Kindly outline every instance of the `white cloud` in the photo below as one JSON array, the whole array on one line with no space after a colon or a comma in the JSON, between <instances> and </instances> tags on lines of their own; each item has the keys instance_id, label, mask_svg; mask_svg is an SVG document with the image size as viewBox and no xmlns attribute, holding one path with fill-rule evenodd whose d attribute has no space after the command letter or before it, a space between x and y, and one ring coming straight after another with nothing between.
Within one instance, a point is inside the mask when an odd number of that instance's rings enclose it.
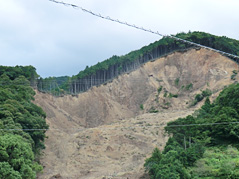
<instances>
[{"instance_id":1,"label":"white cloud","mask_svg":"<svg viewBox=\"0 0 239 179\"><path fill-rule=\"evenodd\" d=\"M20 65L31 64L35 66L40 75L45 76L73 75L77 73L87 65L91 66L113 55L121 55L146 45L159 39L161 37L155 35L92 16L79 10L53 3L47 0L30 1L28 0L2 0L0 3L0 64L7 65ZM73 3L104 15L157 31L163 34L173 34L183 31L203 31L219 35L224 35L233 38L238 38L239 20L239 15L237 11L239 4L238 0L229 0L225 2L224 0L184 0L180 1L176 0L153 0L149 1L143 0L132 0L128 1L124 0L64 0L67 2Z\"/></svg>"}]
</instances>

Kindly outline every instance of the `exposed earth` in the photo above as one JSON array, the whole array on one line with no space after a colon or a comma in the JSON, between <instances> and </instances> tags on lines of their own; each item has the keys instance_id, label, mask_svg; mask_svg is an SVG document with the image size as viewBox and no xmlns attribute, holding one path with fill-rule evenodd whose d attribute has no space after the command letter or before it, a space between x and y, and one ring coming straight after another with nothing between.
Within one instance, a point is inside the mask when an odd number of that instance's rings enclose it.
<instances>
[{"instance_id":1,"label":"exposed earth","mask_svg":"<svg viewBox=\"0 0 239 179\"><path fill-rule=\"evenodd\" d=\"M217 53L203 49L192 49L185 52L177 52L144 64L138 69L127 74L122 75L108 83L100 86L91 88L89 91L73 96L54 97L48 94L36 92L35 103L43 108L47 115L47 122L51 129L47 131L46 148L43 152L41 162L44 167L43 173L37 177L42 179L55 178L71 179L76 178L88 179L129 178L148 178L144 173L143 163L145 159L149 157L155 147L157 147L162 150L167 142L168 136L163 129L168 122L191 114L203 104L203 100L196 105L192 105L196 94L201 94L203 90L209 89L212 93L210 99L214 100L222 89L235 81L231 79L234 70L238 70L238 65L233 61Z\"/></svg>"}]
</instances>

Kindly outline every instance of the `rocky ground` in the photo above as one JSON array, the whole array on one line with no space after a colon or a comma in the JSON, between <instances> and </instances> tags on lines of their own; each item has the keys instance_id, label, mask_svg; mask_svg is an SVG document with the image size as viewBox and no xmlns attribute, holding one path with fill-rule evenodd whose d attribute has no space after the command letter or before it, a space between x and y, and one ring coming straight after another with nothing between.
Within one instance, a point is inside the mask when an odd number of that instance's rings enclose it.
<instances>
[{"instance_id":1,"label":"rocky ground","mask_svg":"<svg viewBox=\"0 0 239 179\"><path fill-rule=\"evenodd\" d=\"M168 138L163 129L167 122L174 120L179 117L185 117L185 116L193 113L193 110L185 110L177 111L160 111L159 113L145 114L132 118L113 123L109 125L103 125L93 128L78 128L73 121L64 122L61 120L56 120L49 126L59 126L51 129L46 133L49 137L46 141L46 150L44 151L42 163L44 167L44 173L38 176L40 178L46 178L57 177L69 179L78 178L86 179L101 178L147 178L144 174L144 170L143 166L145 158L149 157L155 147L161 148L162 150ZM63 113L61 118L65 118Z\"/></svg>"},{"instance_id":2,"label":"rocky ground","mask_svg":"<svg viewBox=\"0 0 239 179\"><path fill-rule=\"evenodd\" d=\"M203 101L192 107L191 105L196 94L200 94L204 89L210 89L212 92L211 100L215 99L219 92L227 85L234 82L231 78L234 70L238 70L238 66L233 61L214 52L203 49L197 50L193 49L183 53L177 52L162 58L147 63L137 70L127 74L122 75L111 82L98 87L94 87L87 92L74 96L54 97L50 95L37 92L35 98L35 103L42 107L47 115L47 122L51 129L47 131L46 148L43 152L41 162L44 167L43 173L37 177L42 179L55 178L62 178L66 179L77 178L87 179L130 178L148 178L144 173L143 163L145 159L149 157L155 147L163 149L168 138L163 129L167 122L174 120L180 117L184 117L192 113L203 104ZM173 97L168 94L177 94L177 97ZM158 88L163 88L160 92ZM158 113L149 113L153 111Z\"/></svg>"}]
</instances>

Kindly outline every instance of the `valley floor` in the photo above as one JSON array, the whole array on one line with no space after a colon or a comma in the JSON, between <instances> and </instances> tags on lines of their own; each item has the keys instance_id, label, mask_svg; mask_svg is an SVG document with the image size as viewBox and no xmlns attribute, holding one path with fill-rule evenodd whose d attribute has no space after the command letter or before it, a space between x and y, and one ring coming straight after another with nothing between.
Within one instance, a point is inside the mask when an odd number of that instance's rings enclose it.
<instances>
[{"instance_id":1,"label":"valley floor","mask_svg":"<svg viewBox=\"0 0 239 179\"><path fill-rule=\"evenodd\" d=\"M163 149L168 138L163 129L167 122L177 119L179 117L184 117L193 113L193 110L175 110L161 111L158 113L151 113L140 115L134 118L124 119L109 125L104 125L93 128L83 128L69 118L68 114L57 107L53 97L49 95L47 98L43 99L42 96L36 96L36 103L41 104L45 103L44 106L49 109L45 111L52 117L46 121L50 124L50 129L47 133L46 146L41 161L44 167L43 173L38 176L39 179L58 178L70 179L80 178L84 179L113 178L144 178L144 160L151 155L152 151L156 147Z\"/></svg>"}]
</instances>

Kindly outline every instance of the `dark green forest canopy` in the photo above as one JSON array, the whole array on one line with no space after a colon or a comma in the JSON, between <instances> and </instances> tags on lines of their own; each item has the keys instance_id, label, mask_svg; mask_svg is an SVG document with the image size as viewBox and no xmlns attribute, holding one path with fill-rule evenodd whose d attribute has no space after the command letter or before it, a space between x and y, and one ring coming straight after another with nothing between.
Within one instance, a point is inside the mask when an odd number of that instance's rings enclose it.
<instances>
[{"instance_id":1,"label":"dark green forest canopy","mask_svg":"<svg viewBox=\"0 0 239 179\"><path fill-rule=\"evenodd\" d=\"M18 178L16 179L25 178L36 178L36 173L43 169L36 161L39 151L44 148L45 130L27 130L30 129L48 129L45 119L46 115L44 111L39 107L32 103L35 93L30 84L33 76L38 76L35 70L35 68L30 66L26 67L16 66L18 67L5 67L1 66L0 69L1 73L0 78L0 178Z\"/></svg>"},{"instance_id":2,"label":"dark green forest canopy","mask_svg":"<svg viewBox=\"0 0 239 179\"><path fill-rule=\"evenodd\" d=\"M167 37L165 37L161 39L160 40L143 47L141 49L133 51L125 55L121 56L117 56L115 55L108 59L104 61L90 67L87 66L84 70L80 72L76 75L72 77L73 79L78 78L84 78L85 76L89 76L90 74L94 74L99 70L106 70L112 65L119 64L121 65L135 60L139 58L148 53L150 54L156 48L160 47L164 47L166 48L171 47L172 52L176 47L180 47L181 49L189 47L187 45L174 39ZM200 32L190 32L188 33L177 33L176 37L210 47L229 53L237 55L239 55L239 41L223 36L221 37L213 35L208 33Z\"/></svg>"},{"instance_id":3,"label":"dark green forest canopy","mask_svg":"<svg viewBox=\"0 0 239 179\"><path fill-rule=\"evenodd\" d=\"M24 76L28 81L36 80L39 76L36 72L36 71L35 67L31 66L17 66L13 67L5 66L0 66L0 77L2 74L6 74L11 80L13 80L18 77L20 76Z\"/></svg>"},{"instance_id":4,"label":"dark green forest canopy","mask_svg":"<svg viewBox=\"0 0 239 179\"><path fill-rule=\"evenodd\" d=\"M127 73L138 68L143 64L149 61L169 54L175 51L184 51L190 48L195 48L195 47L186 43L181 42L166 36L161 39L155 42L141 48L141 49L133 51L125 55L119 56L114 55L110 58L89 67L87 65L84 70L79 72L78 74L71 77L51 77L44 79L38 80L38 89L42 91L58 90L62 89L71 93L76 93L83 92L94 86L110 81L120 75L120 74ZM177 33L176 37L197 43L223 51L229 53L236 55L239 55L239 41L223 36L221 37L206 33L202 32L189 32L187 33ZM50 82L52 80L57 84L51 84Z\"/></svg>"},{"instance_id":5,"label":"dark green forest canopy","mask_svg":"<svg viewBox=\"0 0 239 179\"><path fill-rule=\"evenodd\" d=\"M204 105L192 115L190 115L184 118L180 118L173 122L169 122L165 128L165 131L171 136L168 141L162 153L156 148L151 157L146 160L145 165L146 171L150 174L151 178L163 178L166 176L170 178L199 178L203 177L220 178L239 178L239 172L238 159L239 135L239 84L232 84L223 90L214 102L211 104L208 98L206 100ZM200 125L202 124L210 124L208 125Z\"/></svg>"}]
</instances>

